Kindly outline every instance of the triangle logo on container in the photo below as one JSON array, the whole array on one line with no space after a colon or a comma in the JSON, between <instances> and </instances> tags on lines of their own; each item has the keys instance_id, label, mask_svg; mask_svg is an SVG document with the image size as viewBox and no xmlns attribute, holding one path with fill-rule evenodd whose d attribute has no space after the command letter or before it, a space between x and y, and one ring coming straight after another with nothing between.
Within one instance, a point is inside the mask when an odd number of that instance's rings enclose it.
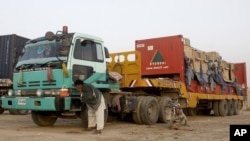
<instances>
[{"instance_id":1,"label":"triangle logo on container","mask_svg":"<svg viewBox=\"0 0 250 141\"><path fill-rule=\"evenodd\" d=\"M156 50L152 59L150 63L150 65L161 65L166 64L166 63L160 52L157 50Z\"/></svg>"}]
</instances>

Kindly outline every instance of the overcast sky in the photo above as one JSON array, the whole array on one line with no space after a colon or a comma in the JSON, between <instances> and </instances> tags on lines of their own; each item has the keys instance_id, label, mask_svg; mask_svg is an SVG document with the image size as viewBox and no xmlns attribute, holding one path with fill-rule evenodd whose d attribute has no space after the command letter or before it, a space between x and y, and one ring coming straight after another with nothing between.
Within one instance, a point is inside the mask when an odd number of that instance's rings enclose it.
<instances>
[{"instance_id":1,"label":"overcast sky","mask_svg":"<svg viewBox=\"0 0 250 141\"><path fill-rule=\"evenodd\" d=\"M248 69L248 81L250 85L250 0L1 0L0 9L0 35L11 34L15 34L29 38L33 38L44 35L46 31L51 31L55 32L61 29L63 25L67 25L70 32L79 32L96 35L103 39L110 52L127 51L134 50L134 41L136 40L181 34L185 37L189 38L191 42L191 46L204 51L215 51L219 52L223 59L231 63L242 62L246 62Z\"/></svg>"}]
</instances>

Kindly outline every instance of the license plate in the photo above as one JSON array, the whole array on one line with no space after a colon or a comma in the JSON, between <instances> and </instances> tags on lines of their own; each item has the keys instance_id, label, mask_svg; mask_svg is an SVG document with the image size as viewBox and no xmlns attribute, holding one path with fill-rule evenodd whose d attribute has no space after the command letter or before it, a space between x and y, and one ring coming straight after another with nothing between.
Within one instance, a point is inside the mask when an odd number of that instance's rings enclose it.
<instances>
[{"instance_id":1,"label":"license plate","mask_svg":"<svg viewBox=\"0 0 250 141\"><path fill-rule=\"evenodd\" d=\"M26 105L26 99L21 98L19 99L18 100L18 105Z\"/></svg>"}]
</instances>

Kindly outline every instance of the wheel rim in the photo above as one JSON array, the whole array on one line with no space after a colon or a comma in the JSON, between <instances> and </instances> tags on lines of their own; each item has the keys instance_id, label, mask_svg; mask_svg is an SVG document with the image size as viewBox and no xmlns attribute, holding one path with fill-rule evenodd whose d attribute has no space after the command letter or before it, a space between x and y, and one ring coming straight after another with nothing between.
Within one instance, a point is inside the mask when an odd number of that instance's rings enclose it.
<instances>
[{"instance_id":1,"label":"wheel rim","mask_svg":"<svg viewBox=\"0 0 250 141\"><path fill-rule=\"evenodd\" d=\"M142 103L141 106L141 117L144 124L150 125L156 123L158 119L159 115L159 107L157 99L154 97L149 96L149 97L144 98Z\"/></svg>"},{"instance_id":2,"label":"wheel rim","mask_svg":"<svg viewBox=\"0 0 250 141\"><path fill-rule=\"evenodd\" d=\"M152 102L148 108L148 114L151 119L157 116L158 112L157 113L158 107L154 104Z\"/></svg>"}]
</instances>

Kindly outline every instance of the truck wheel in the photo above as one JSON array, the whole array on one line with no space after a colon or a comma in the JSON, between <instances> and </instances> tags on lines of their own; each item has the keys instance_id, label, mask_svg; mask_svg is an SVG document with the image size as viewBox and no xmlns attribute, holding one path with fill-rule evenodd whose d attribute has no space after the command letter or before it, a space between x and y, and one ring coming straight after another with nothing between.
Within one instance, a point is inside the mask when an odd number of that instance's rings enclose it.
<instances>
[{"instance_id":1,"label":"truck wheel","mask_svg":"<svg viewBox=\"0 0 250 141\"><path fill-rule=\"evenodd\" d=\"M233 103L234 115L239 115L240 111L242 107L241 101L237 100L233 100Z\"/></svg>"},{"instance_id":2,"label":"truck wheel","mask_svg":"<svg viewBox=\"0 0 250 141\"><path fill-rule=\"evenodd\" d=\"M235 113L234 112L233 101L232 100L228 100L227 102L228 106L228 114L226 115L231 116Z\"/></svg>"},{"instance_id":3,"label":"truck wheel","mask_svg":"<svg viewBox=\"0 0 250 141\"><path fill-rule=\"evenodd\" d=\"M233 115L238 115L236 114L240 111L236 111L238 110L237 107L238 101L236 100L232 100L233 111Z\"/></svg>"},{"instance_id":4,"label":"truck wheel","mask_svg":"<svg viewBox=\"0 0 250 141\"><path fill-rule=\"evenodd\" d=\"M159 122L166 123L167 121L166 117L167 115L166 116L167 112L166 111L168 103L171 101L171 98L166 96L162 97L160 97L159 101L158 99L159 103L159 107L160 105L159 110Z\"/></svg>"},{"instance_id":5,"label":"truck wheel","mask_svg":"<svg viewBox=\"0 0 250 141\"><path fill-rule=\"evenodd\" d=\"M0 106L0 114L3 114L4 113L4 109Z\"/></svg>"},{"instance_id":6,"label":"truck wheel","mask_svg":"<svg viewBox=\"0 0 250 141\"><path fill-rule=\"evenodd\" d=\"M12 115L17 115L17 110L13 109L9 109L9 113Z\"/></svg>"},{"instance_id":7,"label":"truck wheel","mask_svg":"<svg viewBox=\"0 0 250 141\"><path fill-rule=\"evenodd\" d=\"M29 113L29 110L19 110L13 109L9 109L9 113L13 115L25 115Z\"/></svg>"},{"instance_id":8,"label":"truck wheel","mask_svg":"<svg viewBox=\"0 0 250 141\"><path fill-rule=\"evenodd\" d=\"M135 110L135 113L134 111L132 115L133 121L137 124L142 124L141 115L140 117L140 113L141 107L140 109L141 105L141 104L143 100L143 99L147 98L143 96L139 96L138 98L137 96L137 106Z\"/></svg>"},{"instance_id":9,"label":"truck wheel","mask_svg":"<svg viewBox=\"0 0 250 141\"><path fill-rule=\"evenodd\" d=\"M219 116L219 101L215 100L217 101L213 101L213 108L214 114L215 116Z\"/></svg>"},{"instance_id":10,"label":"truck wheel","mask_svg":"<svg viewBox=\"0 0 250 141\"><path fill-rule=\"evenodd\" d=\"M57 117L54 113L46 111L45 112L43 111L32 111L31 114L33 122L37 125L40 126L44 127L51 126L56 122L57 118Z\"/></svg>"},{"instance_id":11,"label":"truck wheel","mask_svg":"<svg viewBox=\"0 0 250 141\"><path fill-rule=\"evenodd\" d=\"M16 114L21 115L25 115L29 113L29 110L16 110Z\"/></svg>"},{"instance_id":12,"label":"truck wheel","mask_svg":"<svg viewBox=\"0 0 250 141\"><path fill-rule=\"evenodd\" d=\"M219 103L218 107L219 109L219 115L222 116L226 116L228 113L228 104L226 100L220 100Z\"/></svg>"},{"instance_id":13,"label":"truck wheel","mask_svg":"<svg viewBox=\"0 0 250 141\"><path fill-rule=\"evenodd\" d=\"M159 115L159 106L158 102L156 98L151 96L147 96L149 97L144 98L141 104L141 115L140 115L142 120L144 124L151 125L156 123L158 119Z\"/></svg>"}]
</instances>

